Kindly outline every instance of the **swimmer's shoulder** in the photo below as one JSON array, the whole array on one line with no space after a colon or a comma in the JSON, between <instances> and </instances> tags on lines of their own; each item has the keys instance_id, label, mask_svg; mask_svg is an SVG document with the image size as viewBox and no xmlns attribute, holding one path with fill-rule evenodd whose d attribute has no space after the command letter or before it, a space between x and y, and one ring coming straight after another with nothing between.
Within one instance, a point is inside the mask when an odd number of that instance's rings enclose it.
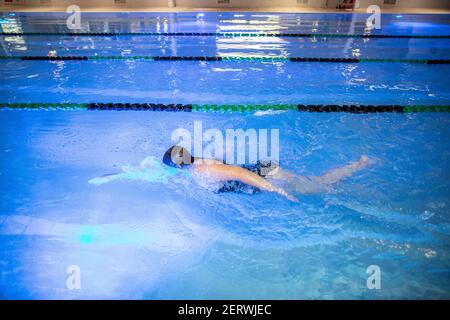
<instances>
[{"instance_id":1,"label":"swimmer's shoulder","mask_svg":"<svg viewBox=\"0 0 450 320\"><path fill-rule=\"evenodd\" d=\"M192 163L195 165L208 165L221 164L225 164L221 161L213 159L195 158L194 162Z\"/></svg>"}]
</instances>

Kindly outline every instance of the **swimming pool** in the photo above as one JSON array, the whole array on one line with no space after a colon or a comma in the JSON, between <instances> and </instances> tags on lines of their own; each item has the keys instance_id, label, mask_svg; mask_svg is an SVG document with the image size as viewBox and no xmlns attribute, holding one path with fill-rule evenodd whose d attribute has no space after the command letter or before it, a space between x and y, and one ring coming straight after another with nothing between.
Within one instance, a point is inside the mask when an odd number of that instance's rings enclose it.
<instances>
[{"instance_id":1,"label":"swimming pool","mask_svg":"<svg viewBox=\"0 0 450 320\"><path fill-rule=\"evenodd\" d=\"M450 298L450 198L450 115L446 112L407 112L409 107L450 106L449 64L427 64L427 60L450 59L450 15L382 15L382 30L365 31L365 14L163 13L82 13L82 29L74 32L98 34L69 35L63 13L2 13L1 21L0 130L0 299L86 299L90 298L161 299L399 299ZM149 155L159 159L172 142L171 133L179 127L193 132L195 122L201 122L204 129L279 129L280 166L300 175L318 175L368 154L375 163L324 193L299 196L300 203L292 203L277 195L263 192L252 195L210 193L184 176L176 176L164 182L117 181L97 186L88 182L94 177L119 171L125 165L136 166ZM381 270L381 289L369 290L367 268L376 264ZM81 287L73 290L68 284L68 271L74 265L81 271ZM46 57L51 56L78 56L87 60L22 60L14 57ZM214 61L191 60L165 61L154 57L221 57ZM298 105L317 111L326 104L341 112L298 112ZM180 112L131 111L133 104L136 109L155 108L179 111L173 104L187 107ZM293 62L291 58L359 59L329 62L313 61ZM353 111L361 105L366 106L362 115ZM387 112L373 112L377 106L385 106Z\"/></svg>"}]
</instances>

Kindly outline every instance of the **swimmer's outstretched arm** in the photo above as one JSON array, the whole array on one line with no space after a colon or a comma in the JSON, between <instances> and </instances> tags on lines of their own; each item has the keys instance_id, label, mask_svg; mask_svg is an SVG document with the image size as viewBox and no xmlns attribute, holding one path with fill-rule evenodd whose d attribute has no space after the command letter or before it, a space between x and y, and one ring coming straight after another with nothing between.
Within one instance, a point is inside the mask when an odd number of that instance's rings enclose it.
<instances>
[{"instance_id":1,"label":"swimmer's outstretched arm","mask_svg":"<svg viewBox=\"0 0 450 320\"><path fill-rule=\"evenodd\" d=\"M274 192L284 196L290 200L298 203L298 199L288 193L283 189L274 185L268 181L261 177L246 169L236 166L229 165L216 163L210 163L206 164L194 164L194 172L207 177L208 178L220 181L235 180L239 181L244 183L258 188L265 191Z\"/></svg>"},{"instance_id":2,"label":"swimmer's outstretched arm","mask_svg":"<svg viewBox=\"0 0 450 320\"><path fill-rule=\"evenodd\" d=\"M110 182L114 180L120 179L123 177L123 173L115 173L113 174L106 174L89 180L88 183L96 185L101 185Z\"/></svg>"}]
</instances>

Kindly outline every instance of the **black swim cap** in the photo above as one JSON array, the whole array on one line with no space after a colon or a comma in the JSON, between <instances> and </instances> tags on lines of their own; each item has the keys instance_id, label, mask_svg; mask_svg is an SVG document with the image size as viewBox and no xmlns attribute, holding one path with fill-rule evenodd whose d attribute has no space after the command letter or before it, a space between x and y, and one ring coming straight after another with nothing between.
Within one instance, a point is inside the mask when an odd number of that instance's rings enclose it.
<instances>
[{"instance_id":1,"label":"black swim cap","mask_svg":"<svg viewBox=\"0 0 450 320\"><path fill-rule=\"evenodd\" d=\"M169 166L177 168L182 168L193 163L194 158L191 155L187 149L179 146L172 146L172 147L168 149L165 153L163 157L163 163Z\"/></svg>"}]
</instances>

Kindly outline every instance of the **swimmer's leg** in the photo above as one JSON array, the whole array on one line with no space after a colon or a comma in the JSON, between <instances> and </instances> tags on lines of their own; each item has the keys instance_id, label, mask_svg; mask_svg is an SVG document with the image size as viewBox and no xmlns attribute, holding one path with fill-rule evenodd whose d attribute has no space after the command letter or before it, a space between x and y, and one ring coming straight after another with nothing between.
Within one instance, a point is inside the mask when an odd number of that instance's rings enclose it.
<instances>
[{"instance_id":1,"label":"swimmer's leg","mask_svg":"<svg viewBox=\"0 0 450 320\"><path fill-rule=\"evenodd\" d=\"M287 171L280 169L279 168L265 178L267 178L282 184L289 192L296 193L306 194L326 192L331 186L361 170L368 166L371 161L366 155L362 156L358 162L350 163L346 166L331 170L322 176L310 176L312 177L299 176Z\"/></svg>"},{"instance_id":2,"label":"swimmer's leg","mask_svg":"<svg viewBox=\"0 0 450 320\"><path fill-rule=\"evenodd\" d=\"M334 169L319 177L315 177L323 184L329 186L334 184L346 178L351 177L355 173L365 168L370 164L370 160L367 156L363 155L357 162L353 162L343 167Z\"/></svg>"}]
</instances>

